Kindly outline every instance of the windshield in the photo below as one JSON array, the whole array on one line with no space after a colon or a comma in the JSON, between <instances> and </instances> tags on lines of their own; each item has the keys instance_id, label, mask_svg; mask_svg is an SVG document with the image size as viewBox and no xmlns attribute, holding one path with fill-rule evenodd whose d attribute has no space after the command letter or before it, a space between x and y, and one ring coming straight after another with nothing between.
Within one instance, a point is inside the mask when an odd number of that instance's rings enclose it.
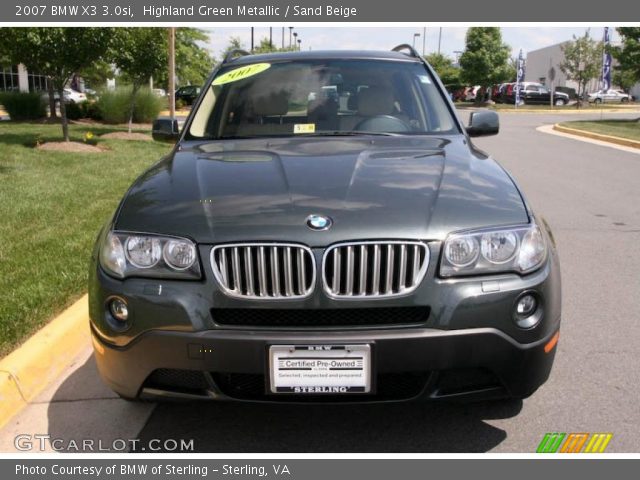
<instances>
[{"instance_id":1,"label":"windshield","mask_svg":"<svg viewBox=\"0 0 640 480\"><path fill-rule=\"evenodd\" d=\"M434 134L459 133L458 128L437 86L423 65L417 62L373 60L301 60L234 66L222 69L207 90L189 129L187 138L206 138L211 139L317 135L399 134Z\"/></svg>"}]
</instances>

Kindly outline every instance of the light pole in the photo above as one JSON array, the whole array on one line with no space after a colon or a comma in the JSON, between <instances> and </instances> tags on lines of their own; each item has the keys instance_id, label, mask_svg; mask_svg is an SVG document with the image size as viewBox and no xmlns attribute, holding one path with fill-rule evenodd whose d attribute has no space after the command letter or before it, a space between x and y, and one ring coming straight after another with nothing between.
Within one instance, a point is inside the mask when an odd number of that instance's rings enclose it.
<instances>
[{"instance_id":1,"label":"light pole","mask_svg":"<svg viewBox=\"0 0 640 480\"><path fill-rule=\"evenodd\" d=\"M171 119L175 119L175 27L170 27L168 32L169 54L168 63L169 77L168 81L169 99L169 110Z\"/></svg>"},{"instance_id":2,"label":"light pole","mask_svg":"<svg viewBox=\"0 0 640 480\"><path fill-rule=\"evenodd\" d=\"M424 58L426 51L426 27L423 27L423 33L422 37L423 41L422 50L422 55Z\"/></svg>"},{"instance_id":3,"label":"light pole","mask_svg":"<svg viewBox=\"0 0 640 480\"><path fill-rule=\"evenodd\" d=\"M254 49L254 27L251 27L251 53L253 53Z\"/></svg>"},{"instance_id":4,"label":"light pole","mask_svg":"<svg viewBox=\"0 0 640 480\"><path fill-rule=\"evenodd\" d=\"M270 48L273 48L273 34L272 27L269 27L269 44Z\"/></svg>"},{"instance_id":5,"label":"light pole","mask_svg":"<svg viewBox=\"0 0 640 480\"><path fill-rule=\"evenodd\" d=\"M440 54L441 50L441 43L442 31L442 27L439 28L438 46L438 54Z\"/></svg>"},{"instance_id":6,"label":"light pole","mask_svg":"<svg viewBox=\"0 0 640 480\"><path fill-rule=\"evenodd\" d=\"M283 51L285 46L284 42L285 32L285 28L283 25L282 29L281 42L281 47Z\"/></svg>"},{"instance_id":7,"label":"light pole","mask_svg":"<svg viewBox=\"0 0 640 480\"><path fill-rule=\"evenodd\" d=\"M420 37L420 33L414 33L413 36L413 41L412 46L415 50L415 46L416 38L419 37Z\"/></svg>"}]
</instances>

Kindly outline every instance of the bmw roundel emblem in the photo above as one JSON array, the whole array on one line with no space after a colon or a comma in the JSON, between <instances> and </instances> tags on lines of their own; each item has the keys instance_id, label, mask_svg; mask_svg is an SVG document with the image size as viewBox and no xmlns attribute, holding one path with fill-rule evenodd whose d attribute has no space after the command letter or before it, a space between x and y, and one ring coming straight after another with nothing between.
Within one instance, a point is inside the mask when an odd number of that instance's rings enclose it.
<instances>
[{"instance_id":1,"label":"bmw roundel emblem","mask_svg":"<svg viewBox=\"0 0 640 480\"><path fill-rule=\"evenodd\" d=\"M308 216L306 222L308 227L314 230L320 231L329 229L332 225L332 221L329 217L322 215L313 214Z\"/></svg>"}]
</instances>

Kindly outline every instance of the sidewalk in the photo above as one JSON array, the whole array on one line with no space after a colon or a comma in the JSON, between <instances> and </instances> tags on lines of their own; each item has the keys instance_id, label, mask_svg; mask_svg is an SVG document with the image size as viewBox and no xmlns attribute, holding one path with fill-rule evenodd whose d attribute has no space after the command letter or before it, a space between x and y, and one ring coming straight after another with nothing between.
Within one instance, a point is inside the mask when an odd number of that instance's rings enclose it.
<instances>
[{"instance_id":1,"label":"sidewalk","mask_svg":"<svg viewBox=\"0 0 640 480\"><path fill-rule=\"evenodd\" d=\"M95 446L112 447L117 439L135 439L146 423L155 405L129 402L121 399L103 384L98 374L91 345L87 344L81 353L65 365L65 372L5 425L0 431L0 452L12 452L19 451L15 444L24 446L30 442L33 447L32 453L41 452L39 436L44 435L54 442L55 450L73 453L75 443L80 449L84 440L93 441ZM51 443L46 439L44 451L52 451Z\"/></svg>"}]
</instances>

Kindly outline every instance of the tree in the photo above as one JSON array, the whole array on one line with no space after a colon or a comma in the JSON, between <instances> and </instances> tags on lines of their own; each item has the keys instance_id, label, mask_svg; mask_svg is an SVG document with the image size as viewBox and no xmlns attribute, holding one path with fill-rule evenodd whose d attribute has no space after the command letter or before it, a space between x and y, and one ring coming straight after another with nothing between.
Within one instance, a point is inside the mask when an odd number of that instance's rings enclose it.
<instances>
[{"instance_id":1,"label":"tree","mask_svg":"<svg viewBox=\"0 0 640 480\"><path fill-rule=\"evenodd\" d=\"M142 86L149 82L150 78L158 75L166 69L168 61L168 42L166 29L146 27L128 27L118 29L114 37L111 60L126 78L131 82L132 88L129 106L129 115L128 129L131 134L135 105L135 97Z\"/></svg>"},{"instance_id":2,"label":"tree","mask_svg":"<svg viewBox=\"0 0 640 480\"><path fill-rule=\"evenodd\" d=\"M63 137L65 141L69 141L68 124L64 99L64 88L74 75L93 63L103 58L109 48L114 29L110 28L62 27L33 27L29 28L0 28L0 44L4 44L5 53L11 59L12 63L22 63L29 69L47 77L50 85L50 95L52 90L57 91L59 98ZM55 113L55 104L51 110Z\"/></svg>"},{"instance_id":3,"label":"tree","mask_svg":"<svg viewBox=\"0 0 640 480\"><path fill-rule=\"evenodd\" d=\"M459 61L461 69L460 78L463 82L473 85L479 85L485 89L494 84L503 82L509 78L510 72L508 63L510 55L510 47L502 41L500 27L472 27L467 30L465 49L461 56Z\"/></svg>"},{"instance_id":4,"label":"tree","mask_svg":"<svg viewBox=\"0 0 640 480\"><path fill-rule=\"evenodd\" d=\"M601 71L603 46L602 43L597 41L590 36L589 30L586 30L584 36L579 37L573 36L573 40L568 42L561 46L564 56L564 61L560 63L560 69L566 75L567 79L578 82L578 90L579 98L586 98L586 91L587 83L591 80L598 77ZM580 107L580 101L576 106Z\"/></svg>"},{"instance_id":5,"label":"tree","mask_svg":"<svg viewBox=\"0 0 640 480\"><path fill-rule=\"evenodd\" d=\"M629 69L623 69L619 66L615 66L613 70L612 80L612 84L620 87L624 90L628 92L638 81L633 72Z\"/></svg>"},{"instance_id":6,"label":"tree","mask_svg":"<svg viewBox=\"0 0 640 480\"><path fill-rule=\"evenodd\" d=\"M211 72L215 61L207 49L200 45L210 40L208 34L200 29L192 28L176 28L175 35L175 66L176 76L180 85L202 85ZM164 69L154 76L154 83L161 85L168 85L168 70Z\"/></svg>"},{"instance_id":7,"label":"tree","mask_svg":"<svg viewBox=\"0 0 640 480\"><path fill-rule=\"evenodd\" d=\"M258 54L261 53L265 53L278 52L280 49L273 44L267 37L263 37L260 41L258 45L254 49L254 53Z\"/></svg>"},{"instance_id":8,"label":"tree","mask_svg":"<svg viewBox=\"0 0 640 480\"><path fill-rule=\"evenodd\" d=\"M509 61L506 70L507 74L506 75L505 82L517 82L518 62L518 57L513 57L509 59Z\"/></svg>"},{"instance_id":9,"label":"tree","mask_svg":"<svg viewBox=\"0 0 640 480\"><path fill-rule=\"evenodd\" d=\"M454 66L452 58L440 53L432 53L425 56L425 60L429 63L436 72L444 85L455 85L459 83L460 69Z\"/></svg>"},{"instance_id":10,"label":"tree","mask_svg":"<svg viewBox=\"0 0 640 480\"><path fill-rule=\"evenodd\" d=\"M615 69L614 77L617 84L626 89L631 88L636 82L640 82L640 27L621 27L616 29L622 39L622 46L612 48L612 55L615 57L619 64Z\"/></svg>"},{"instance_id":11,"label":"tree","mask_svg":"<svg viewBox=\"0 0 640 480\"><path fill-rule=\"evenodd\" d=\"M255 47L253 53L259 54L264 53L280 52L297 51L297 47L293 45L291 47L287 46L283 48L278 48L275 44L271 43L267 37L263 37ZM235 49L246 50L239 37L230 37L229 42L223 52L223 60L229 52Z\"/></svg>"},{"instance_id":12,"label":"tree","mask_svg":"<svg viewBox=\"0 0 640 480\"><path fill-rule=\"evenodd\" d=\"M297 47L292 45L291 47L287 46L282 48L278 47L270 41L267 37L263 37L260 41L257 47L254 48L254 53L258 54L259 53L285 52L292 51L297 51L298 49Z\"/></svg>"},{"instance_id":13,"label":"tree","mask_svg":"<svg viewBox=\"0 0 640 480\"><path fill-rule=\"evenodd\" d=\"M246 50L240 38L241 37L233 36L229 38L229 41L222 54L222 58L224 59L229 53L230 52L234 50Z\"/></svg>"},{"instance_id":14,"label":"tree","mask_svg":"<svg viewBox=\"0 0 640 480\"><path fill-rule=\"evenodd\" d=\"M97 60L87 67L82 69L79 73L82 78L88 86L95 90L100 85L105 85L108 79L114 78L116 76L112 64L105 60Z\"/></svg>"}]
</instances>

